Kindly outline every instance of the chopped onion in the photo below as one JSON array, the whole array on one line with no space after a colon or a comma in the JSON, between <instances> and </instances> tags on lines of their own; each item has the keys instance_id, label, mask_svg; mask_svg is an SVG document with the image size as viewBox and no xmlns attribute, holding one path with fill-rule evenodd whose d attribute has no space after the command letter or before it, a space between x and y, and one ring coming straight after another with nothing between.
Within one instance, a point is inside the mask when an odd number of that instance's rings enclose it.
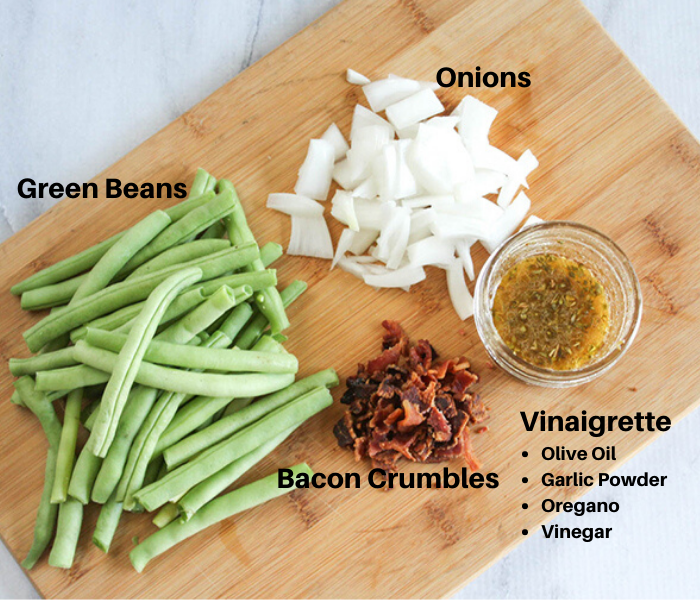
<instances>
[{"instance_id":1,"label":"chopped onion","mask_svg":"<svg viewBox=\"0 0 700 600\"><path fill-rule=\"evenodd\" d=\"M386 202L394 201L397 184L398 174L398 163L397 148L393 142L383 146L376 159L373 166L373 174L378 187L378 195L381 201Z\"/></svg>"},{"instance_id":2,"label":"chopped onion","mask_svg":"<svg viewBox=\"0 0 700 600\"><path fill-rule=\"evenodd\" d=\"M350 229L344 229L339 239L331 266L331 270L334 268L340 259L344 258L346 253L352 244L356 233Z\"/></svg>"},{"instance_id":3,"label":"chopped onion","mask_svg":"<svg viewBox=\"0 0 700 600\"><path fill-rule=\"evenodd\" d=\"M434 91L438 91L441 86L437 82L427 81L420 81L419 79L418 83L422 88L426 88L430 89ZM405 79L401 77L394 74L390 74L386 77L389 79Z\"/></svg>"},{"instance_id":4,"label":"chopped onion","mask_svg":"<svg viewBox=\"0 0 700 600\"><path fill-rule=\"evenodd\" d=\"M429 209L417 210L411 216L411 228L409 238L409 244L412 244L431 235L431 226L435 218L436 213L434 209L430 208Z\"/></svg>"},{"instance_id":5,"label":"chopped onion","mask_svg":"<svg viewBox=\"0 0 700 600\"><path fill-rule=\"evenodd\" d=\"M376 126L385 128L389 135L389 139L393 139L395 131L393 127L389 122L360 104L357 104L354 110L351 129L350 140L353 141L358 131L365 127L372 126Z\"/></svg>"},{"instance_id":6,"label":"chopped onion","mask_svg":"<svg viewBox=\"0 0 700 600\"><path fill-rule=\"evenodd\" d=\"M399 139L404 140L411 140L415 138L417 134L420 123L415 124L402 129L398 129L397 132Z\"/></svg>"},{"instance_id":7,"label":"chopped onion","mask_svg":"<svg viewBox=\"0 0 700 600\"><path fill-rule=\"evenodd\" d=\"M503 242L517 229L518 225L522 222L530 208L531 202L524 192L520 192L510 205L506 207L503 214L493 225L487 235L479 238L482 244L489 253L493 253L496 249Z\"/></svg>"},{"instance_id":8,"label":"chopped onion","mask_svg":"<svg viewBox=\"0 0 700 600\"><path fill-rule=\"evenodd\" d=\"M458 114L460 121L457 128L463 140L466 147L472 152L476 152L489 145L488 135L491 126L498 113L498 111L468 94L460 103L458 107Z\"/></svg>"},{"instance_id":9,"label":"chopped onion","mask_svg":"<svg viewBox=\"0 0 700 600\"><path fill-rule=\"evenodd\" d=\"M344 158L349 148L349 146L342 133L335 123L331 123L331 124L321 137L321 139L327 141L333 146L334 152L334 157L336 162L341 159Z\"/></svg>"},{"instance_id":10,"label":"chopped onion","mask_svg":"<svg viewBox=\"0 0 700 600\"><path fill-rule=\"evenodd\" d=\"M268 196L267 207L282 212L291 216L313 217L323 215L324 209L323 205L312 199L299 195L287 193L273 193Z\"/></svg>"},{"instance_id":11,"label":"chopped onion","mask_svg":"<svg viewBox=\"0 0 700 600\"><path fill-rule=\"evenodd\" d=\"M361 198L354 198L354 204L355 212L360 229L369 229L379 231L385 224L385 205L375 200L369 200ZM333 211L331 214L334 216Z\"/></svg>"},{"instance_id":12,"label":"chopped onion","mask_svg":"<svg viewBox=\"0 0 700 600\"><path fill-rule=\"evenodd\" d=\"M386 115L391 124L398 129L402 129L408 127L443 111L444 107L434 92L430 89L425 88L414 94L386 108Z\"/></svg>"},{"instance_id":13,"label":"chopped onion","mask_svg":"<svg viewBox=\"0 0 700 600\"><path fill-rule=\"evenodd\" d=\"M454 261L446 270L448 291L454 308L460 318L464 320L473 315L473 299L467 287L464 277L464 271L461 261Z\"/></svg>"},{"instance_id":14,"label":"chopped onion","mask_svg":"<svg viewBox=\"0 0 700 600\"><path fill-rule=\"evenodd\" d=\"M354 231L359 231L360 227L357 218L354 206L354 199L351 192L341 190L337 190L332 200L332 206L331 215Z\"/></svg>"},{"instance_id":15,"label":"chopped onion","mask_svg":"<svg viewBox=\"0 0 700 600\"><path fill-rule=\"evenodd\" d=\"M444 240L433 236L431 236L412 244L406 248L410 266L419 266L449 264L454 260L454 246Z\"/></svg>"},{"instance_id":16,"label":"chopped onion","mask_svg":"<svg viewBox=\"0 0 700 600\"><path fill-rule=\"evenodd\" d=\"M504 186L502 187L497 201L499 206L505 207L509 205L521 185L529 187L527 183L526 178L532 170L533 170L539 165L538 161L528 148L517 160L512 172L507 175L507 180Z\"/></svg>"},{"instance_id":17,"label":"chopped onion","mask_svg":"<svg viewBox=\"0 0 700 600\"><path fill-rule=\"evenodd\" d=\"M488 169L501 172L501 173L508 174L512 172L517 168L515 159L514 159L500 149L488 145L479 149L479 152L472 152L473 163L475 169Z\"/></svg>"},{"instance_id":18,"label":"chopped onion","mask_svg":"<svg viewBox=\"0 0 700 600\"><path fill-rule=\"evenodd\" d=\"M416 196L409 198L402 199L402 205L411 209L433 207L437 209L444 207L453 205L455 202L455 198L451 195L428 195L424 196Z\"/></svg>"},{"instance_id":19,"label":"chopped onion","mask_svg":"<svg viewBox=\"0 0 700 600\"><path fill-rule=\"evenodd\" d=\"M439 213L453 215L460 217L466 217L483 221L488 224L495 221L501 217L504 211L494 203L481 197L462 200L455 204L435 208Z\"/></svg>"},{"instance_id":20,"label":"chopped onion","mask_svg":"<svg viewBox=\"0 0 700 600\"><path fill-rule=\"evenodd\" d=\"M481 219L442 213L437 213L433 222L430 227L434 235L443 238L452 238L475 237L479 239L485 238L489 236L493 228L493 222L489 222Z\"/></svg>"},{"instance_id":21,"label":"chopped onion","mask_svg":"<svg viewBox=\"0 0 700 600\"><path fill-rule=\"evenodd\" d=\"M385 79L378 80L363 86L363 91L372 110L376 113L386 109L387 107L400 101L412 95L421 90L421 86L419 82L413 80L397 77L393 77Z\"/></svg>"},{"instance_id":22,"label":"chopped onion","mask_svg":"<svg viewBox=\"0 0 700 600\"><path fill-rule=\"evenodd\" d=\"M397 150L397 179L395 193L396 199L404 199L416 195L419 190L417 182L409 166L407 156L409 148L411 144L411 140L399 140L395 142Z\"/></svg>"},{"instance_id":23,"label":"chopped onion","mask_svg":"<svg viewBox=\"0 0 700 600\"><path fill-rule=\"evenodd\" d=\"M334 167L335 157L333 146L327 141L319 139L311 139L309 145L307 155L299 171L299 175L294 189L297 194L318 200L326 200L330 186Z\"/></svg>"},{"instance_id":24,"label":"chopped onion","mask_svg":"<svg viewBox=\"0 0 700 600\"><path fill-rule=\"evenodd\" d=\"M353 196L360 198L369 199L373 199L378 196L378 192L376 182L373 177L369 177L353 189L352 192Z\"/></svg>"},{"instance_id":25,"label":"chopped onion","mask_svg":"<svg viewBox=\"0 0 700 600\"><path fill-rule=\"evenodd\" d=\"M293 216L292 218L290 242L287 250L287 254L315 257L327 259L333 258L333 247L329 231L324 216L308 217Z\"/></svg>"},{"instance_id":26,"label":"chopped onion","mask_svg":"<svg viewBox=\"0 0 700 600\"><path fill-rule=\"evenodd\" d=\"M475 279L475 272L473 262L471 255L471 247L476 240L475 238L463 238L456 241L455 246L456 251L459 258L462 262L464 269L471 282Z\"/></svg>"},{"instance_id":27,"label":"chopped onion","mask_svg":"<svg viewBox=\"0 0 700 600\"><path fill-rule=\"evenodd\" d=\"M426 121L426 125L441 127L445 127L450 129L454 129L460 121L459 117L453 116L438 116L430 118Z\"/></svg>"},{"instance_id":28,"label":"chopped onion","mask_svg":"<svg viewBox=\"0 0 700 600\"><path fill-rule=\"evenodd\" d=\"M381 126L375 125L369 125L361 128L356 132L352 140L350 149L347 153L347 160L350 166L350 174L353 181L359 182L365 179L372 174L372 167L374 159L381 153L383 148L392 140L394 136L392 132Z\"/></svg>"},{"instance_id":29,"label":"chopped onion","mask_svg":"<svg viewBox=\"0 0 700 600\"><path fill-rule=\"evenodd\" d=\"M346 74L346 79L348 83L355 85L360 85L364 86L370 83L370 80L364 75L352 69L348 68Z\"/></svg>"},{"instance_id":30,"label":"chopped onion","mask_svg":"<svg viewBox=\"0 0 700 600\"><path fill-rule=\"evenodd\" d=\"M420 267L406 267L394 270L385 269L385 272L381 274L365 274L364 279L366 284L380 288L402 288L416 284L425 279L426 275L424 269Z\"/></svg>"},{"instance_id":31,"label":"chopped onion","mask_svg":"<svg viewBox=\"0 0 700 600\"><path fill-rule=\"evenodd\" d=\"M371 229L361 229L355 233L352 243L348 250L355 255L361 255L365 253L374 242L375 242L379 235L379 231ZM359 256L355 256L359 259L364 257Z\"/></svg>"},{"instance_id":32,"label":"chopped onion","mask_svg":"<svg viewBox=\"0 0 700 600\"><path fill-rule=\"evenodd\" d=\"M522 226L521 229L522 230L534 225L545 222L544 220L540 218L535 215L530 215L526 220Z\"/></svg>"}]
</instances>

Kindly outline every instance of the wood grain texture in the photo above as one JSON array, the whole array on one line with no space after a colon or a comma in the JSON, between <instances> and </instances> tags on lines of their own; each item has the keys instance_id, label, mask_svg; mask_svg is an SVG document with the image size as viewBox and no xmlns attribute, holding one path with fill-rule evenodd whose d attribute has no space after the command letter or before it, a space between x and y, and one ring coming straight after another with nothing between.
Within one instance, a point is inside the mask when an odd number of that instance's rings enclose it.
<instances>
[{"instance_id":1,"label":"wood grain texture","mask_svg":"<svg viewBox=\"0 0 700 600\"><path fill-rule=\"evenodd\" d=\"M44 595L55 597L249 597L427 597L449 595L525 539L520 532L551 518L538 508L543 498L572 499L586 491L579 488L547 489L540 484L541 473L596 472L616 466L605 463L546 463L539 457L542 446L558 444L591 450L599 441L586 434L525 434L518 411L541 409L566 416L585 408L589 414L626 414L649 410L678 420L698 404L700 377L694 363L700 340L700 287L693 275L700 253L697 237L700 155L697 143L581 5L576 0L391 1L347 0L95 178L102 190L106 176L134 182L189 181L197 165L235 182L259 241L288 240L288 218L263 208L267 193L291 190L309 138L320 135L332 119L348 133L352 107L363 95L343 80L348 65L374 78L391 73L431 80L440 66L531 72L531 88L483 89L476 96L499 109L491 141L514 156L529 147L542 162L530 179L534 212L545 219L564 218L585 222L613 237L629 255L642 281L646 310L638 339L620 365L594 383L571 390L544 390L523 385L492 368L471 321L462 324L451 309L441 273L433 272L409 294L397 291L376 292L340 270L329 271L325 261L287 257L280 261L279 280L306 279L311 289L291 311L290 348L300 359L302 375L333 365L343 378L378 349L382 318L398 318L413 338L428 337L443 355L468 355L483 379L479 389L491 411L488 432L474 436L474 448L486 472L498 472L501 485L495 490L332 490L296 492L197 535L136 574L126 558L135 534L143 538L153 527L144 515L126 515L107 557L90 544L97 508L89 507L75 565L68 573L50 569L44 560L29 576ZM1 359L28 354L20 335L37 317L22 312L8 290L12 283L139 220L162 201L66 199L0 246ZM12 382L7 369L0 370L0 418L0 534L18 559L30 547L36 506L41 492L45 442L33 417L8 402ZM364 478L369 469L336 446L331 430L343 408L336 401L247 476L247 481L305 459L318 471L359 471ZM654 439L652 434L612 432L603 441L618 448L618 465ZM466 91L452 88L438 93L449 108L456 104ZM474 259L479 267L487 256L480 250Z\"/></svg>"}]
</instances>

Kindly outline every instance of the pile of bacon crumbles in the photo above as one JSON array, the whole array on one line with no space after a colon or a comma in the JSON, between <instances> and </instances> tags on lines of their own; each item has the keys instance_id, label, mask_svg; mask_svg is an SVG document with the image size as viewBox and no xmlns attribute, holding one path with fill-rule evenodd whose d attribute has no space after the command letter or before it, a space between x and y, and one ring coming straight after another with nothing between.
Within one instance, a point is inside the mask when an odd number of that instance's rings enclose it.
<instances>
[{"instance_id":1,"label":"pile of bacon crumbles","mask_svg":"<svg viewBox=\"0 0 700 600\"><path fill-rule=\"evenodd\" d=\"M349 407L333 429L339 445L353 450L357 461L367 456L372 458L373 467L395 472L397 460L402 456L412 461L432 463L446 461L462 455L473 472L480 466L472 454L468 427L481 422L486 418L486 410L478 395L469 393L469 388L478 380L478 376L469 370L470 363L462 358L434 364L438 354L427 340L420 340L413 346L398 323L386 320L382 324L385 329L382 354L365 365L358 365L358 374L347 379L347 390L340 401Z\"/></svg>"}]
</instances>

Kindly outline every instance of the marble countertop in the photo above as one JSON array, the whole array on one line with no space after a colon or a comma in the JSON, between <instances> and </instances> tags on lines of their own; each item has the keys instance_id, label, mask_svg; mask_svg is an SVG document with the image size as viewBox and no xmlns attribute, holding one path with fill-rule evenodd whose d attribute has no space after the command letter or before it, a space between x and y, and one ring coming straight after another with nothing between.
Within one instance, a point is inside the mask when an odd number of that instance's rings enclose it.
<instances>
[{"instance_id":1,"label":"marble countertop","mask_svg":"<svg viewBox=\"0 0 700 600\"><path fill-rule=\"evenodd\" d=\"M336 0L230 0L150 2L116 2L4 0L0 26L0 242L49 208L51 200L22 200L16 193L17 182L28 175L40 181L86 181L336 4ZM665 488L617 489L614 496L622 508L614 518L614 538L594 543L546 540L538 532L455 596L459 598L697 597L700 589L700 545L695 510L700 494L700 435L700 411L695 412L625 465L619 473L651 472L669 475ZM694 0L583 0L616 41L691 130L700 138L700 115L696 100L700 95L700 3ZM5 547L0 543L0 598L33 598L39 596ZM608 491L597 487L586 496L586 500L610 500ZM564 526L581 526L576 517L564 514L555 521ZM585 526L612 525L609 517L586 518Z\"/></svg>"}]
</instances>

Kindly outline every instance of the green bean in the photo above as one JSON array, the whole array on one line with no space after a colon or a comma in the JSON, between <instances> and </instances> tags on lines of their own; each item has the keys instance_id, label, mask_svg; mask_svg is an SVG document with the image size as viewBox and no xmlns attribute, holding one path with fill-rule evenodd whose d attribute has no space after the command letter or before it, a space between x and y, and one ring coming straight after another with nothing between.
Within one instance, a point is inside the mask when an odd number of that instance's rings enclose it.
<instances>
[{"instance_id":1,"label":"green bean","mask_svg":"<svg viewBox=\"0 0 700 600\"><path fill-rule=\"evenodd\" d=\"M231 212L238 200L232 193L225 191L216 196L207 204L197 207L182 218L168 227L147 245L134 255L124 266L123 272L128 273L167 249L186 241L189 237L202 231L218 220Z\"/></svg>"},{"instance_id":2,"label":"green bean","mask_svg":"<svg viewBox=\"0 0 700 600\"><path fill-rule=\"evenodd\" d=\"M106 503L115 490L124 471L130 449L135 438L157 399L158 391L153 388L139 386L133 389L119 423L115 438L101 466L92 489L92 501L99 503Z\"/></svg>"},{"instance_id":3,"label":"green bean","mask_svg":"<svg viewBox=\"0 0 700 600\"><path fill-rule=\"evenodd\" d=\"M201 240L212 239L218 239L222 238L226 234L226 230L225 226L222 221L217 221L210 226L203 233L200 238Z\"/></svg>"},{"instance_id":4,"label":"green bean","mask_svg":"<svg viewBox=\"0 0 700 600\"><path fill-rule=\"evenodd\" d=\"M68 494L85 505L89 502L94 483L101 467L103 459L96 456L85 447L83 447L75 464L69 485Z\"/></svg>"},{"instance_id":5,"label":"green bean","mask_svg":"<svg viewBox=\"0 0 700 600\"><path fill-rule=\"evenodd\" d=\"M298 426L312 416L332 404L332 396L326 388L318 388L268 414L261 419L207 450L189 462L169 472L165 477L154 483L141 489L134 495L136 500L149 511L154 510L185 493L194 486L260 445L264 441L276 436L290 428Z\"/></svg>"},{"instance_id":6,"label":"green bean","mask_svg":"<svg viewBox=\"0 0 700 600\"><path fill-rule=\"evenodd\" d=\"M144 476L143 481L144 486L154 482L159 478L161 471L164 467L164 463L161 457L157 457L148 463ZM129 507L129 510L133 512L143 512L143 508L140 504L136 503L132 501L133 506ZM128 498L127 503L128 505Z\"/></svg>"},{"instance_id":7,"label":"green bean","mask_svg":"<svg viewBox=\"0 0 700 600\"><path fill-rule=\"evenodd\" d=\"M232 339L233 341L245 324L249 319L253 313L252 307L247 303L241 303L234 308L218 329Z\"/></svg>"},{"instance_id":8,"label":"green bean","mask_svg":"<svg viewBox=\"0 0 700 600\"><path fill-rule=\"evenodd\" d=\"M217 181L215 177L211 175L209 175L205 188L206 191L210 191L215 189Z\"/></svg>"},{"instance_id":9,"label":"green bean","mask_svg":"<svg viewBox=\"0 0 700 600\"><path fill-rule=\"evenodd\" d=\"M197 334L204 330L219 317L230 310L237 302L236 295L230 287L222 286L203 303L156 336L157 341L170 342L174 344L185 344ZM252 293L252 289L248 288L242 291L249 297Z\"/></svg>"},{"instance_id":10,"label":"green bean","mask_svg":"<svg viewBox=\"0 0 700 600\"><path fill-rule=\"evenodd\" d=\"M117 309L146 298L156 287L170 276L186 268L200 268L203 274L202 279L211 279L247 263L259 253L254 245L250 244L191 261L182 265L176 265L131 281L118 283L79 301L73 305L51 314L25 332L24 337L30 350L35 351L42 347L45 343L77 327Z\"/></svg>"},{"instance_id":11,"label":"green bean","mask_svg":"<svg viewBox=\"0 0 700 600\"><path fill-rule=\"evenodd\" d=\"M12 403L22 407L26 407L20 395L17 390L14 390L11 396L10 400Z\"/></svg>"},{"instance_id":12,"label":"green bean","mask_svg":"<svg viewBox=\"0 0 700 600\"><path fill-rule=\"evenodd\" d=\"M91 452L100 457L105 457L114 437L120 417L145 352L167 307L184 287L200 280L203 272L197 268L183 270L171 276L163 282L152 292L129 334L123 347L117 356L107 386L103 395L98 416L86 445Z\"/></svg>"},{"instance_id":13,"label":"green bean","mask_svg":"<svg viewBox=\"0 0 700 600\"><path fill-rule=\"evenodd\" d=\"M267 318L262 312L257 312L235 340L237 346L241 349L247 349L251 347L265 330L269 323ZM307 284L299 280L295 280L280 293L283 305L286 308L298 298L307 288Z\"/></svg>"},{"instance_id":14,"label":"green bean","mask_svg":"<svg viewBox=\"0 0 700 600\"><path fill-rule=\"evenodd\" d=\"M174 520L179 516L179 510L177 504L173 503L165 504L152 520L153 524L157 526L159 529L163 527Z\"/></svg>"},{"instance_id":15,"label":"green bean","mask_svg":"<svg viewBox=\"0 0 700 600\"><path fill-rule=\"evenodd\" d=\"M280 488L278 484L278 474L275 473L213 500L204 506L187 522L174 521L157 531L133 549L130 553L129 557L136 571L141 572L149 561L180 542L210 526L243 511L259 505L288 492L293 488ZM310 478L314 473L306 463L302 463L291 468L292 474L295 481L298 474L304 473Z\"/></svg>"},{"instance_id":16,"label":"green bean","mask_svg":"<svg viewBox=\"0 0 700 600\"><path fill-rule=\"evenodd\" d=\"M278 446L292 433L293 429L290 428L259 446L206 479L189 490L176 504L177 513L181 515L182 520L189 520L202 507L217 496L236 481L244 474L270 453Z\"/></svg>"},{"instance_id":17,"label":"green bean","mask_svg":"<svg viewBox=\"0 0 700 600\"><path fill-rule=\"evenodd\" d=\"M81 528L83 517L83 505L77 500L70 498L61 504L59 508L58 521L56 530L56 534L51 552L49 556L49 565L59 568L68 569L72 567Z\"/></svg>"},{"instance_id":18,"label":"green bean","mask_svg":"<svg viewBox=\"0 0 700 600\"><path fill-rule=\"evenodd\" d=\"M229 396L231 390L237 390L241 396L253 396L270 393L287 386L293 381L293 375L285 373L224 374L212 373L194 373L175 368L165 367L148 362L142 361L135 377L136 383L179 393L214 396ZM44 390L78 387L75 383L76 374L80 375L80 383L92 385L104 381L113 370L117 359L117 354L90 345L81 339L74 347L77 360L94 369L78 371L82 367L71 367L49 371L45 371L37 373L37 384L39 389ZM99 370L104 372L100 381ZM69 375L61 373L70 371Z\"/></svg>"},{"instance_id":19,"label":"green bean","mask_svg":"<svg viewBox=\"0 0 700 600\"><path fill-rule=\"evenodd\" d=\"M281 245L273 242L267 242L260 250L260 259L266 269L271 264L281 257L283 253L283 249Z\"/></svg>"},{"instance_id":20,"label":"green bean","mask_svg":"<svg viewBox=\"0 0 700 600\"><path fill-rule=\"evenodd\" d=\"M233 210L224 220L227 228L229 239L232 244L238 244L249 241L256 241L249 227L242 207L233 184L229 180L219 180L217 187L222 191L229 191L236 200ZM272 333L278 333L287 328L289 324L279 293L275 287L270 287L262 290L255 296L255 301L258 307L271 323ZM245 270L260 271L265 267L259 259L250 264Z\"/></svg>"},{"instance_id":21,"label":"green bean","mask_svg":"<svg viewBox=\"0 0 700 600\"><path fill-rule=\"evenodd\" d=\"M30 276L11 288L11 293L18 296L27 291L64 281L93 267L98 261L127 231L123 231L77 254L60 261ZM198 196L191 196L188 200L164 210L173 222L178 221L192 210L212 200L215 196L213 190Z\"/></svg>"},{"instance_id":22,"label":"green bean","mask_svg":"<svg viewBox=\"0 0 700 600\"><path fill-rule=\"evenodd\" d=\"M188 243L175 246L170 248L159 254L133 271L126 279L128 280L136 278L145 274L151 273L170 266L182 263L223 250L231 246L227 240L213 239L207 240L198 240Z\"/></svg>"},{"instance_id":23,"label":"green bean","mask_svg":"<svg viewBox=\"0 0 700 600\"><path fill-rule=\"evenodd\" d=\"M61 503L66 502L68 494L68 488L75 460L75 454L83 392L82 387L70 392L66 402L63 425L57 456L56 471L51 496L51 503ZM59 513L59 525L61 519Z\"/></svg>"},{"instance_id":24,"label":"green bean","mask_svg":"<svg viewBox=\"0 0 700 600\"><path fill-rule=\"evenodd\" d=\"M229 372L297 373L298 369L298 361L293 355L249 350L245 351L235 348L230 349L182 346L183 342L174 343L153 339L144 354L144 360L154 363L192 369L199 369ZM126 341L126 336L118 333L89 329L85 341L93 346L114 352L119 352Z\"/></svg>"},{"instance_id":25,"label":"green bean","mask_svg":"<svg viewBox=\"0 0 700 600\"><path fill-rule=\"evenodd\" d=\"M23 310L36 311L66 305L85 281L87 281L88 275L87 273L57 283L32 289L25 292L21 295L21 300L20 305Z\"/></svg>"},{"instance_id":26,"label":"green bean","mask_svg":"<svg viewBox=\"0 0 700 600\"><path fill-rule=\"evenodd\" d=\"M297 382L283 389L258 400L249 406L214 423L205 429L186 438L164 450L164 459L170 470L182 464L200 452L211 447L254 422L306 394L318 387L324 386L331 387L338 384L337 375L334 370L325 370Z\"/></svg>"},{"instance_id":27,"label":"green bean","mask_svg":"<svg viewBox=\"0 0 700 600\"><path fill-rule=\"evenodd\" d=\"M28 291L63 281L90 269L126 232L120 232L115 235L77 254L60 261L30 276L11 288L11 293L18 296Z\"/></svg>"},{"instance_id":28,"label":"green bean","mask_svg":"<svg viewBox=\"0 0 700 600\"><path fill-rule=\"evenodd\" d=\"M93 543L101 550L107 554L123 511L123 507L122 503L115 500L113 494L102 507L98 518L93 536Z\"/></svg>"},{"instance_id":29,"label":"green bean","mask_svg":"<svg viewBox=\"0 0 700 600\"><path fill-rule=\"evenodd\" d=\"M189 198L196 197L202 194L206 191L207 183L210 177L209 173L205 170L199 167L196 172L192 183L190 187Z\"/></svg>"},{"instance_id":30,"label":"green bean","mask_svg":"<svg viewBox=\"0 0 700 600\"><path fill-rule=\"evenodd\" d=\"M95 412L99 406L99 400L95 400L86 405L82 410L80 416L80 421L89 432L90 429L87 425L88 421L92 419Z\"/></svg>"},{"instance_id":31,"label":"green bean","mask_svg":"<svg viewBox=\"0 0 700 600\"><path fill-rule=\"evenodd\" d=\"M10 372L17 377L24 375L34 374L38 371L60 368L77 364L73 356L73 352L71 348L65 348L63 349L36 355L25 359L10 358L9 363Z\"/></svg>"},{"instance_id":32,"label":"green bean","mask_svg":"<svg viewBox=\"0 0 700 600\"><path fill-rule=\"evenodd\" d=\"M84 339L88 327L112 331L117 330L137 317L146 301L142 301L124 307L114 312L89 322L85 325L71 332L71 339L74 343L79 339ZM196 287L179 295L167 309L160 324L168 324L175 319L187 313L205 300L201 287Z\"/></svg>"},{"instance_id":33,"label":"green bean","mask_svg":"<svg viewBox=\"0 0 700 600\"><path fill-rule=\"evenodd\" d=\"M172 419L180 405L189 398L186 394L167 393L161 396L146 418L129 452L127 463L117 488L116 499L123 502L126 510L133 510L136 504L132 494L144 485L155 447L159 438ZM211 337L201 344L211 347L219 346L224 347L230 344L230 339L221 334ZM189 346L193 346L192 341Z\"/></svg>"},{"instance_id":34,"label":"green bean","mask_svg":"<svg viewBox=\"0 0 700 600\"><path fill-rule=\"evenodd\" d=\"M69 306L81 299L89 296L105 288L129 261L137 253L154 239L167 227L171 224L171 219L165 212L157 210L126 231L125 235L103 256L91 270L71 299Z\"/></svg>"},{"instance_id":35,"label":"green bean","mask_svg":"<svg viewBox=\"0 0 700 600\"><path fill-rule=\"evenodd\" d=\"M45 471L44 487L37 513L32 546L22 565L25 569L31 569L42 555L49 543L54 531L58 509L57 505L51 503L50 498L55 474L56 460L61 434L61 426L52 404L46 399L45 395L36 390L32 379L27 375L15 381L14 385L21 396L26 406L37 416L49 442Z\"/></svg>"},{"instance_id":36,"label":"green bean","mask_svg":"<svg viewBox=\"0 0 700 600\"><path fill-rule=\"evenodd\" d=\"M202 293L208 296L212 294L223 285L227 285L232 288L239 287L243 285L249 285L255 293L266 286L275 285L277 282L276 271L272 269L268 269L263 271L246 273L238 273L226 275L209 280L205 282L201 285Z\"/></svg>"}]
</instances>

